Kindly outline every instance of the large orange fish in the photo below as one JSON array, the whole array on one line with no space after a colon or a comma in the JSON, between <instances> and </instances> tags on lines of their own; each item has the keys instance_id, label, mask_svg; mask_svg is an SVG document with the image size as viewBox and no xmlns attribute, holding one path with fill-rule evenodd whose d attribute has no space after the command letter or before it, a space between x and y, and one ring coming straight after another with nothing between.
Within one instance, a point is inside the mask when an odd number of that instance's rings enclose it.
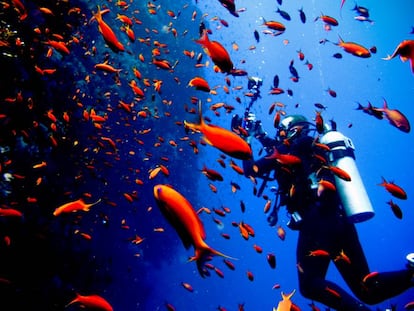
<instances>
[{"instance_id":1,"label":"large orange fish","mask_svg":"<svg viewBox=\"0 0 414 311\"><path fill-rule=\"evenodd\" d=\"M410 61L410 64L412 72L414 73L414 40L405 40L400 43L392 54L387 56L387 57L382 59L387 60L389 60L394 58L398 55L399 55L401 60L404 62L408 60Z\"/></svg>"},{"instance_id":2,"label":"large orange fish","mask_svg":"<svg viewBox=\"0 0 414 311\"><path fill-rule=\"evenodd\" d=\"M98 28L104 39L110 48L116 52L120 51L124 51L125 49L122 43L120 42L119 41L114 32L107 23L103 20L100 8L98 5L98 11L94 16L96 20L98 23Z\"/></svg>"},{"instance_id":3,"label":"large orange fish","mask_svg":"<svg viewBox=\"0 0 414 311\"><path fill-rule=\"evenodd\" d=\"M210 57L216 66L218 66L221 71L225 73L230 73L233 68L233 64L227 51L223 46L223 45L216 41L210 41L205 29L200 39L199 39L194 42L201 44L206 52Z\"/></svg>"},{"instance_id":4,"label":"large orange fish","mask_svg":"<svg viewBox=\"0 0 414 311\"><path fill-rule=\"evenodd\" d=\"M202 118L201 109L201 101L199 101L199 115L200 123L197 124L184 121L185 127L194 131L197 131L202 133L206 142L211 145L228 155L237 159L246 160L252 158L252 151L248 143L239 136L233 132L218 126L210 124L206 124Z\"/></svg>"},{"instance_id":5,"label":"large orange fish","mask_svg":"<svg viewBox=\"0 0 414 311\"><path fill-rule=\"evenodd\" d=\"M195 250L194 256L190 257L189 261L196 261L199 274L204 277L207 273L204 267L204 263L208 256L215 255L226 257L227 256L212 248L205 242L206 235L202 221L200 219L190 203L184 196L169 186L159 184L153 187L153 191L154 197L158 206L165 217L171 224L177 232L183 243L185 248L187 249L192 245Z\"/></svg>"},{"instance_id":6,"label":"large orange fish","mask_svg":"<svg viewBox=\"0 0 414 311\"><path fill-rule=\"evenodd\" d=\"M384 98L383 104L383 108L371 108L374 110L378 112L382 112L391 124L400 130L406 133L410 133L410 125L409 121L406 116L396 109L389 109L386 101Z\"/></svg>"}]
</instances>

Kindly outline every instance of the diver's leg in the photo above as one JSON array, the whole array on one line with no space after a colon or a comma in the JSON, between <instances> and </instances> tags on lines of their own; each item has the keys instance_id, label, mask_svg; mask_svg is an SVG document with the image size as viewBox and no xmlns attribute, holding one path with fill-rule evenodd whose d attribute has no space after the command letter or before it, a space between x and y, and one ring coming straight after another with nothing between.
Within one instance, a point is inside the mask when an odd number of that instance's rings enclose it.
<instances>
[{"instance_id":1,"label":"diver's leg","mask_svg":"<svg viewBox=\"0 0 414 311\"><path fill-rule=\"evenodd\" d=\"M305 231L300 231L297 249L297 256L299 287L301 294L306 298L320 302L336 310L347 311L357 311L355 310L369 311L370 309L363 305L335 283L325 280L326 273L329 265L330 259L328 256L309 256L310 251L313 251L319 249L324 249L324 243L320 243L320 239L317 244Z\"/></svg>"},{"instance_id":2,"label":"diver's leg","mask_svg":"<svg viewBox=\"0 0 414 311\"><path fill-rule=\"evenodd\" d=\"M335 262L336 266L344 279L355 295L364 302L370 304L376 304L389 298L398 295L412 286L413 271L409 269L394 272L374 273L368 278L369 270L368 265L356 231L354 225L349 223L345 225L341 238L342 250L338 250L338 256ZM342 254L339 253L344 250Z\"/></svg>"}]
</instances>

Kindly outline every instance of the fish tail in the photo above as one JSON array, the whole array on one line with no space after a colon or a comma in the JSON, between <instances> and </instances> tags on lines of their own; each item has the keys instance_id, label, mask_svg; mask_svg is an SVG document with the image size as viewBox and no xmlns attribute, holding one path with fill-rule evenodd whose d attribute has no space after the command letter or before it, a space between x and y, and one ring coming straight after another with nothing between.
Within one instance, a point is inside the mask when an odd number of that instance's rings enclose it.
<instances>
[{"instance_id":1,"label":"fish tail","mask_svg":"<svg viewBox=\"0 0 414 311\"><path fill-rule=\"evenodd\" d=\"M204 46L209 44L210 42L207 32L207 30L204 30L201 36L198 40L195 40L195 42Z\"/></svg>"},{"instance_id":2,"label":"fish tail","mask_svg":"<svg viewBox=\"0 0 414 311\"><path fill-rule=\"evenodd\" d=\"M88 204L87 203L84 209L84 211L89 211L91 207L101 202L102 199L101 198L99 199L95 202Z\"/></svg>"},{"instance_id":3,"label":"fish tail","mask_svg":"<svg viewBox=\"0 0 414 311\"><path fill-rule=\"evenodd\" d=\"M94 14L95 19L97 20L98 24L102 22L102 16L99 4L97 7L98 10L97 13Z\"/></svg>"},{"instance_id":4,"label":"fish tail","mask_svg":"<svg viewBox=\"0 0 414 311\"><path fill-rule=\"evenodd\" d=\"M289 294L285 294L282 292L281 294L284 300L285 299L290 299L294 294L296 290L294 288L293 291Z\"/></svg>"},{"instance_id":5,"label":"fish tail","mask_svg":"<svg viewBox=\"0 0 414 311\"><path fill-rule=\"evenodd\" d=\"M224 254L212 248L206 244L204 245L196 248L195 250L195 254L194 256L189 258L189 262L196 261L198 270L200 275L203 277L208 273L205 270L205 265L204 267L205 262L209 260L211 256L219 256L230 259L237 259L230 256Z\"/></svg>"},{"instance_id":6,"label":"fish tail","mask_svg":"<svg viewBox=\"0 0 414 311\"><path fill-rule=\"evenodd\" d=\"M200 131L200 130L204 124L204 121L202 115L202 109L201 100L199 100L198 105L198 113L199 119L198 123L191 123L184 120L184 125L186 129L190 129L196 131Z\"/></svg>"},{"instance_id":7,"label":"fish tail","mask_svg":"<svg viewBox=\"0 0 414 311\"><path fill-rule=\"evenodd\" d=\"M383 110L388 110L387 101L386 102L385 98L383 98Z\"/></svg>"},{"instance_id":8,"label":"fish tail","mask_svg":"<svg viewBox=\"0 0 414 311\"><path fill-rule=\"evenodd\" d=\"M381 175L382 182L378 185L381 186L385 186L387 183L386 179L382 176Z\"/></svg>"}]
</instances>

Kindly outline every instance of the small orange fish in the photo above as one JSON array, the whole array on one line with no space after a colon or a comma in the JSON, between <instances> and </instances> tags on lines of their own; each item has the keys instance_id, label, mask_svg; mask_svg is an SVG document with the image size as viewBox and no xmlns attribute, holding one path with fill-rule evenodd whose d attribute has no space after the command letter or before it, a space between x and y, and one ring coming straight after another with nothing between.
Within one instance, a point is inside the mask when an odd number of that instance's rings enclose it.
<instances>
[{"instance_id":1,"label":"small orange fish","mask_svg":"<svg viewBox=\"0 0 414 311\"><path fill-rule=\"evenodd\" d=\"M200 91L210 92L210 87L207 81L201 77L195 77L189 81L188 85L192 87L195 87L196 90L202 90Z\"/></svg>"},{"instance_id":2,"label":"small orange fish","mask_svg":"<svg viewBox=\"0 0 414 311\"><path fill-rule=\"evenodd\" d=\"M403 200L407 199L407 195L404 189L392 182L387 182L383 176L382 179L382 183L378 185L382 186L390 193L395 197Z\"/></svg>"},{"instance_id":3,"label":"small orange fish","mask_svg":"<svg viewBox=\"0 0 414 311\"><path fill-rule=\"evenodd\" d=\"M324 191L336 191L336 189L335 185L331 182L327 180L321 179L318 183L317 193L318 197L321 196Z\"/></svg>"},{"instance_id":4,"label":"small orange fish","mask_svg":"<svg viewBox=\"0 0 414 311\"><path fill-rule=\"evenodd\" d=\"M275 148L274 147L274 152L269 156L265 158L268 159L276 159L276 161L283 165L291 166L292 165L298 165L301 163L301 159L298 157L294 155L288 154L282 154Z\"/></svg>"},{"instance_id":5,"label":"small orange fish","mask_svg":"<svg viewBox=\"0 0 414 311\"><path fill-rule=\"evenodd\" d=\"M95 202L90 204L86 204L83 200L84 199L80 199L78 200L69 202L62 205L55 209L53 213L54 216L57 216L63 213L69 213L79 211L81 210L86 212L90 210L91 207L97 204L102 200L100 199Z\"/></svg>"},{"instance_id":6,"label":"small orange fish","mask_svg":"<svg viewBox=\"0 0 414 311\"><path fill-rule=\"evenodd\" d=\"M24 215L21 212L15 209L9 208L0 208L0 218L1 216L10 217L21 217Z\"/></svg>"},{"instance_id":7,"label":"small orange fish","mask_svg":"<svg viewBox=\"0 0 414 311\"><path fill-rule=\"evenodd\" d=\"M384 98L383 104L383 108L371 108L376 112L382 112L388 120L390 124L394 126L400 130L406 133L410 133L410 125L409 121L405 115L398 110L396 109L389 109L386 101Z\"/></svg>"},{"instance_id":8,"label":"small orange fish","mask_svg":"<svg viewBox=\"0 0 414 311\"><path fill-rule=\"evenodd\" d=\"M321 249L317 249L319 250L310 251L308 256L329 256L329 252L326 251Z\"/></svg>"},{"instance_id":9,"label":"small orange fish","mask_svg":"<svg viewBox=\"0 0 414 311\"><path fill-rule=\"evenodd\" d=\"M98 295L91 295L85 296L78 294L76 294L76 298L75 298L66 305L66 307L73 304L77 303L81 305L83 307L89 309L93 309L105 311L112 311L113 309L109 302L102 297Z\"/></svg>"}]
</instances>

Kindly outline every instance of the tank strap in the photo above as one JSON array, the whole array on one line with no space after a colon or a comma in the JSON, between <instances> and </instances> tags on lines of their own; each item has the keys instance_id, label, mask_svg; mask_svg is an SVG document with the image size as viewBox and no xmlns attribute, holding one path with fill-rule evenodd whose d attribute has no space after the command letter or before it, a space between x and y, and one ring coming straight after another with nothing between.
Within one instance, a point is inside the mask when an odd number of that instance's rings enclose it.
<instances>
[{"instance_id":1,"label":"tank strap","mask_svg":"<svg viewBox=\"0 0 414 311\"><path fill-rule=\"evenodd\" d=\"M354 159L355 160L354 148L352 146L348 145L343 141L338 141L330 143L327 144L330 149L330 159L331 161L335 161L337 159L345 157L350 157Z\"/></svg>"}]
</instances>

